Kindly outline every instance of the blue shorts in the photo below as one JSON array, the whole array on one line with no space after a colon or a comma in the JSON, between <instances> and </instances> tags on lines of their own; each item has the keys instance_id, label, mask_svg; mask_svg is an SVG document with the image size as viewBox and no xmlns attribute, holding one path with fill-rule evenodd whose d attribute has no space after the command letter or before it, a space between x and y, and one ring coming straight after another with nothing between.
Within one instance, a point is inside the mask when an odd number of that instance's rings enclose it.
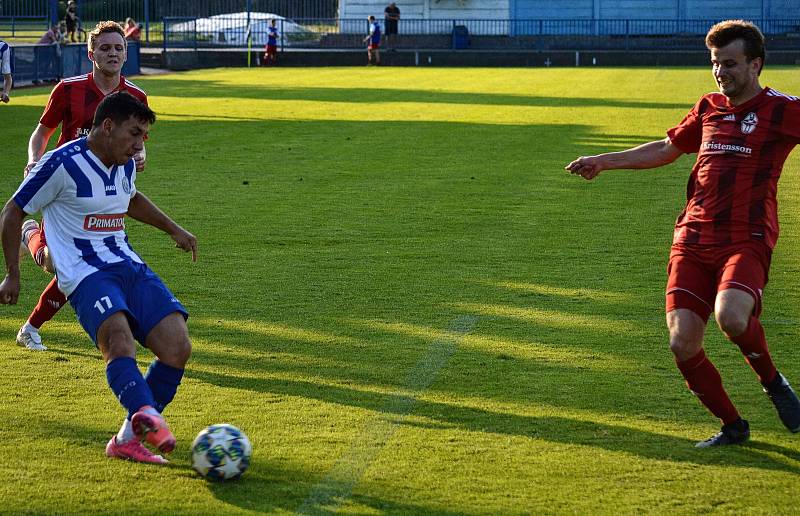
<instances>
[{"instance_id":1,"label":"blue shorts","mask_svg":"<svg viewBox=\"0 0 800 516\"><path fill-rule=\"evenodd\" d=\"M147 334L165 317L174 312L182 313L184 319L188 319L188 312L161 280L146 264L126 261L112 264L84 278L68 298L75 311L79 321L87 333L97 345L97 331L103 322L113 314L121 311L125 312L134 337L140 344L145 345Z\"/></svg>"}]
</instances>

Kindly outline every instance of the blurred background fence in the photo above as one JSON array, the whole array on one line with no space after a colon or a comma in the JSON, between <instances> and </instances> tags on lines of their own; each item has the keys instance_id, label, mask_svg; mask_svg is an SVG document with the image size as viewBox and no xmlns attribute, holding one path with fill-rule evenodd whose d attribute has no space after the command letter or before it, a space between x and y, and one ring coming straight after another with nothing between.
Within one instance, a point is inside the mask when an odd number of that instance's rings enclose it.
<instances>
[{"instance_id":1,"label":"blurred background fence","mask_svg":"<svg viewBox=\"0 0 800 516\"><path fill-rule=\"evenodd\" d=\"M339 18L340 8L344 5L367 4L348 0L78 0L77 9L84 30L92 27L97 21L110 19L121 22L130 17L143 24L141 44L168 47L245 47L249 43L259 47L265 43L269 18L277 18L281 47L316 48L353 48L361 46L361 39L368 29L366 18ZM625 49L635 45L638 37L665 38L703 35L717 19L673 19L570 18L510 19L500 10L491 17L444 18L440 16L423 18L404 17L399 21L400 46L426 47L433 44L432 36L449 36L458 32L467 36L504 38L510 48L529 42L531 37L559 36L595 39L605 37L609 45L619 45L614 40L625 40ZM10 36L18 41L35 42L47 28L49 21L64 19L66 0L0 0L0 37ZM761 19L753 19L767 35L800 35L800 19L765 17ZM556 16L558 8L552 7L549 15ZM381 23L383 12L374 12ZM790 14L795 15L798 9L789 9ZM451 10L447 13L459 14L459 10ZM469 5L483 5L476 0ZM502 44L495 40L494 46Z\"/></svg>"},{"instance_id":2,"label":"blurred background fence","mask_svg":"<svg viewBox=\"0 0 800 516\"><path fill-rule=\"evenodd\" d=\"M403 19L398 23L399 47L429 48L439 46L436 40L448 40L458 32L471 36L484 37L483 44L498 48L505 46L512 48L531 42L531 38L553 36L570 37L569 42L588 37L595 46L614 48L629 48L648 44L654 40L671 38L678 47L682 40L691 39L691 44L696 47L697 36L704 36L710 26L720 20L593 20L573 19L547 20ZM269 21L276 17L280 47L309 48L360 48L369 27L365 19L307 18L288 18L273 14L252 12L206 17L165 17L157 30L151 31L151 41L161 41L165 48L184 47L233 47L262 46L266 43ZM754 20L767 35L800 34L800 19L771 19L767 20Z\"/></svg>"},{"instance_id":3,"label":"blurred background fence","mask_svg":"<svg viewBox=\"0 0 800 516\"><path fill-rule=\"evenodd\" d=\"M92 68L84 45L29 45L21 44L12 46L12 67L15 85L36 84L43 82L51 82L59 80L64 77L71 77L89 72ZM123 67L123 74L127 76L140 74L140 56L138 44L134 42L129 44L127 60Z\"/></svg>"}]
</instances>

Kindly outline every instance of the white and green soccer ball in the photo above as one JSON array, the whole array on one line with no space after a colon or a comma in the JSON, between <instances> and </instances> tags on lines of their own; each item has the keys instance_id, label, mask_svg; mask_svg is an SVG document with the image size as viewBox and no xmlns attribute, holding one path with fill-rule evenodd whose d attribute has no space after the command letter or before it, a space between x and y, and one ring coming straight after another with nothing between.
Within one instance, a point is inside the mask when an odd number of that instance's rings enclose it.
<instances>
[{"instance_id":1,"label":"white and green soccer ball","mask_svg":"<svg viewBox=\"0 0 800 516\"><path fill-rule=\"evenodd\" d=\"M215 424L206 428L199 433L192 444L192 466L200 475L208 479L221 481L235 479L241 476L249 466L252 450L251 443L245 434L235 426L228 424Z\"/></svg>"}]
</instances>

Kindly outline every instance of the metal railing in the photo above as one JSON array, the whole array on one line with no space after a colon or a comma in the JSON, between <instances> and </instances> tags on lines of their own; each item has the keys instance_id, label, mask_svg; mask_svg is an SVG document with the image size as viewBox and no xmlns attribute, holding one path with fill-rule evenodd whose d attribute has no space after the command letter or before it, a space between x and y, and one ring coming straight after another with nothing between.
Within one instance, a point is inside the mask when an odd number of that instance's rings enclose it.
<instances>
[{"instance_id":1,"label":"metal railing","mask_svg":"<svg viewBox=\"0 0 800 516\"><path fill-rule=\"evenodd\" d=\"M669 38L685 36L703 36L717 20L594 20L584 19L538 20L402 19L397 27L401 37L416 37L424 47L426 37L452 35L456 27L465 27L470 36L492 36L521 39L540 36L654 38ZM164 19L160 34L154 30L152 37L163 42L164 47L231 47L262 46L266 43L270 17L259 13L243 13L236 16L215 16L207 18L183 17L168 17ZM364 19L346 19L324 18L292 19L277 18L277 28L280 35L279 47L304 47L349 48L361 46L361 39L368 31L368 22ZM795 33L800 35L800 19L752 20L760 26L765 34L774 35Z\"/></svg>"},{"instance_id":2,"label":"metal railing","mask_svg":"<svg viewBox=\"0 0 800 516\"><path fill-rule=\"evenodd\" d=\"M54 44L50 45L33 45L12 45L12 64L15 85L35 84L41 82L47 82L56 81L66 77L76 76L91 71L92 65L87 56L85 44L73 44L62 46ZM123 74L127 76L140 73L140 60L139 47L137 43L131 43L128 48L128 57L123 67Z\"/></svg>"},{"instance_id":3,"label":"metal railing","mask_svg":"<svg viewBox=\"0 0 800 516\"><path fill-rule=\"evenodd\" d=\"M0 16L0 36L4 36L17 37L21 35L44 33L48 28L48 21L47 17L28 16L18 16L4 17Z\"/></svg>"},{"instance_id":4,"label":"metal railing","mask_svg":"<svg viewBox=\"0 0 800 516\"><path fill-rule=\"evenodd\" d=\"M281 46L353 46L357 35L365 35L369 26L365 19L341 19L330 17L291 16L283 13L290 12L302 13L320 11L332 0L206 0L198 2L198 13L191 16L162 16L167 12L178 9L179 2L166 0L121 0L114 2L84 0L78 4L84 30L92 27L98 20L115 19L122 21L129 15L145 24L141 40L147 43L171 46L235 46L247 46L247 25L245 20L250 19L251 44L260 45L266 41L268 13L280 13L278 30L282 36ZM665 19L401 19L398 25L399 35L430 36L451 34L456 26L464 26L470 35L518 37L531 36L647 36L704 35L710 26L720 20L706 19L677 20ZM39 15L7 16L0 15L0 36L44 32L48 29L47 19ZM766 35L800 34L800 19L769 19L752 19ZM252 9L232 14L203 17L202 13L245 6ZM255 12L254 7L275 10ZM194 19L196 24L188 25Z\"/></svg>"},{"instance_id":5,"label":"metal railing","mask_svg":"<svg viewBox=\"0 0 800 516\"><path fill-rule=\"evenodd\" d=\"M0 2L0 17L18 17L22 18L26 17L45 18L48 16L50 7L48 0L6 0Z\"/></svg>"}]
</instances>

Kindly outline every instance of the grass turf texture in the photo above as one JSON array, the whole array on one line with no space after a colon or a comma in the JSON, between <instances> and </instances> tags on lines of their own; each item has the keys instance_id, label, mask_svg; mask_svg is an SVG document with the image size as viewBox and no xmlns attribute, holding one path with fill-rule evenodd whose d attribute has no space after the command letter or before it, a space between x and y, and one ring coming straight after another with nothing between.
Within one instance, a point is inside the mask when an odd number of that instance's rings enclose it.
<instances>
[{"instance_id":1,"label":"grass turf texture","mask_svg":"<svg viewBox=\"0 0 800 516\"><path fill-rule=\"evenodd\" d=\"M25 261L20 304L2 309L0 400L0 495L4 512L84 512L229 513L339 510L350 513L680 512L778 513L794 511L800 480L800 437L786 432L737 349L710 327L706 350L719 367L733 400L752 424L753 438L746 446L698 451L692 445L718 430L718 424L687 391L668 351L663 312L665 269L674 218L681 209L692 156L655 171L607 172L591 183L566 174L562 167L578 155L621 149L662 137L713 84L706 69L331 69L218 70L139 78L159 116L148 143L148 166L136 185L200 239L200 256L195 265L157 231L129 220L130 241L190 309L194 353L178 396L165 413L180 443L168 468L106 460L102 450L124 415L106 385L102 360L67 308L43 330L47 353L29 353L14 345L14 335L49 278ZM777 365L797 385L800 214L800 157L796 150L785 165L780 197L783 230L765 297L764 322ZM190 470L190 443L200 428L219 421L235 424L248 434L255 448L251 468L238 483L209 485ZM0 107L6 152L1 183L7 197L15 189L25 162L25 146L50 91L44 88L15 91L11 104ZM800 93L796 68L766 68L761 82L788 92ZM447 334L453 322L464 316L475 318L469 335ZM321 482L339 497L318 497ZM151 356L142 350L138 362L145 368Z\"/></svg>"}]
</instances>

